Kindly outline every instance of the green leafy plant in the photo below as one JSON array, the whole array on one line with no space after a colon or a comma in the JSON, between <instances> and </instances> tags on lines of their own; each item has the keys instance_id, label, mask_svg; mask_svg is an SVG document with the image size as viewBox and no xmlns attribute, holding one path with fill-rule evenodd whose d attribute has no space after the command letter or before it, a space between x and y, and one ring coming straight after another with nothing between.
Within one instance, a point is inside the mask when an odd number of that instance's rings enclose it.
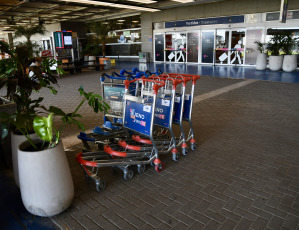
<instances>
[{"instance_id":1,"label":"green leafy plant","mask_svg":"<svg viewBox=\"0 0 299 230\"><path fill-rule=\"evenodd\" d=\"M74 112L66 113L59 108L54 106L50 106L49 109L43 108L46 112L51 113L47 117L41 116L37 116L34 118L33 125L35 133L44 141L42 147L43 148L49 148L53 147L57 145L60 139L61 133L67 125L76 125L80 129L85 130L84 125L76 119L82 117L78 112L82 105L87 101L88 105L92 107L94 112L98 113L100 111L106 111L110 108L108 104L104 102L101 96L92 92L86 93L81 85L81 87L78 90L83 99L75 109ZM64 125L58 128L54 127L53 122L55 116L60 117Z\"/></svg>"},{"instance_id":2,"label":"green leafy plant","mask_svg":"<svg viewBox=\"0 0 299 230\"><path fill-rule=\"evenodd\" d=\"M293 38L291 34L286 34L282 40L282 48L283 52L287 55L292 55L294 50L297 48L298 44L298 40L297 38Z\"/></svg>"},{"instance_id":3,"label":"green leafy plant","mask_svg":"<svg viewBox=\"0 0 299 230\"><path fill-rule=\"evenodd\" d=\"M265 53L266 50L265 47L266 44L259 41L256 41L253 43L257 44L257 48L260 53Z\"/></svg>"},{"instance_id":4,"label":"green leafy plant","mask_svg":"<svg viewBox=\"0 0 299 230\"><path fill-rule=\"evenodd\" d=\"M11 57L9 58L0 60L0 89L6 89L6 93L5 98L16 103L16 111L13 115L3 114L0 116L2 122L8 122L14 126L21 133L27 137L33 130L33 120L37 113L43 98L41 97L35 100L30 99L33 91L37 92L43 88L48 88L53 94L57 93L56 89L52 86L57 85L57 75L50 70L50 67L56 64L56 60L47 58L30 57L30 52L26 46L17 46L15 49L4 42L0 40L0 47L1 53L6 53ZM57 68L57 73L62 75L64 73L61 68Z\"/></svg>"},{"instance_id":5,"label":"green leafy plant","mask_svg":"<svg viewBox=\"0 0 299 230\"><path fill-rule=\"evenodd\" d=\"M276 34L275 36L274 34L268 43L268 45L267 49L270 53L270 55L276 56L280 55L280 50L282 49L283 45L283 43L284 35Z\"/></svg>"}]
</instances>

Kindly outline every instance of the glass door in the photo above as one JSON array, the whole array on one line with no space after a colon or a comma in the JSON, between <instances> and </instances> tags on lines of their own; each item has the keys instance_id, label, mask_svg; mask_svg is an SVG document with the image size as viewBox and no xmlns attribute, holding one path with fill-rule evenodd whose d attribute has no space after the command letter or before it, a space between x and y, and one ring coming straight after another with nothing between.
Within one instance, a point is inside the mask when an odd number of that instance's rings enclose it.
<instances>
[{"instance_id":1,"label":"glass door","mask_svg":"<svg viewBox=\"0 0 299 230\"><path fill-rule=\"evenodd\" d=\"M220 29L216 31L216 44L215 51L216 55L215 59L215 63L222 64L229 64L230 51L230 47L229 40L230 42L229 35L229 30L221 29Z\"/></svg>"},{"instance_id":2,"label":"glass door","mask_svg":"<svg viewBox=\"0 0 299 230\"><path fill-rule=\"evenodd\" d=\"M176 62L186 62L186 42L187 38L186 37L186 33L177 33L176 36L176 41L175 45L176 53Z\"/></svg>"},{"instance_id":3,"label":"glass door","mask_svg":"<svg viewBox=\"0 0 299 230\"><path fill-rule=\"evenodd\" d=\"M175 43L176 43L175 35L177 35L174 33L170 33L172 34L166 34L165 37L165 60L168 62L175 62L176 55L175 54L176 47Z\"/></svg>"},{"instance_id":4,"label":"glass door","mask_svg":"<svg viewBox=\"0 0 299 230\"><path fill-rule=\"evenodd\" d=\"M245 29L241 29L239 30L232 30L231 33L231 47L230 60L230 64L242 65L244 64L245 56L245 50L244 48L246 44Z\"/></svg>"},{"instance_id":5,"label":"glass door","mask_svg":"<svg viewBox=\"0 0 299 230\"><path fill-rule=\"evenodd\" d=\"M165 42L166 46L165 49L165 53L166 61L169 62L185 62L186 60L186 42L187 38L186 37L186 33L172 33L170 34L166 34L165 37Z\"/></svg>"}]
</instances>

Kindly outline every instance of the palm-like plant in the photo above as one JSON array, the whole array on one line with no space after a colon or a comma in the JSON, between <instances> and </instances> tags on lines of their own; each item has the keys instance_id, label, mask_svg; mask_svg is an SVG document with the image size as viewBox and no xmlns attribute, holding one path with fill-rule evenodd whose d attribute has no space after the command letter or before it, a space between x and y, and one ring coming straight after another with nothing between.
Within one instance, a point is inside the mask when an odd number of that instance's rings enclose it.
<instances>
[{"instance_id":1,"label":"palm-like plant","mask_svg":"<svg viewBox=\"0 0 299 230\"><path fill-rule=\"evenodd\" d=\"M14 36L16 38L23 37L23 35L26 39L26 42L23 44L26 45L29 51L29 57L32 57L33 55L33 51L36 46L37 45L30 40L32 36L37 34L44 35L47 31L43 25L36 25L38 26L29 27L19 26L15 27L16 30Z\"/></svg>"},{"instance_id":2,"label":"palm-like plant","mask_svg":"<svg viewBox=\"0 0 299 230\"><path fill-rule=\"evenodd\" d=\"M89 27L89 28L92 33L95 33L96 37L96 43L99 43L99 40L102 44L102 56L105 57L106 53L106 43L108 36L109 31L115 30L117 27L116 23L113 21L109 21L109 23L106 21L99 21L97 22L93 22L87 26Z\"/></svg>"}]
</instances>

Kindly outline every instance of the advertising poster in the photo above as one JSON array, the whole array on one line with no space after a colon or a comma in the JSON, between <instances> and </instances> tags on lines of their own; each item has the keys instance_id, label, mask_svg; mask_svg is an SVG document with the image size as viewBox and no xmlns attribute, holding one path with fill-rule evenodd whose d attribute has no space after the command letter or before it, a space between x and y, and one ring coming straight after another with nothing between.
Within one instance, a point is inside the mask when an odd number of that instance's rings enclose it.
<instances>
[{"instance_id":1,"label":"advertising poster","mask_svg":"<svg viewBox=\"0 0 299 230\"><path fill-rule=\"evenodd\" d=\"M156 34L155 37L155 61L164 61L164 34Z\"/></svg>"},{"instance_id":2,"label":"advertising poster","mask_svg":"<svg viewBox=\"0 0 299 230\"><path fill-rule=\"evenodd\" d=\"M202 62L205 63L213 63L214 44L214 32L212 31L210 32L202 32Z\"/></svg>"},{"instance_id":3,"label":"advertising poster","mask_svg":"<svg viewBox=\"0 0 299 230\"><path fill-rule=\"evenodd\" d=\"M198 44L199 38L198 33L188 33L187 36L187 61L190 62L198 62Z\"/></svg>"}]
</instances>

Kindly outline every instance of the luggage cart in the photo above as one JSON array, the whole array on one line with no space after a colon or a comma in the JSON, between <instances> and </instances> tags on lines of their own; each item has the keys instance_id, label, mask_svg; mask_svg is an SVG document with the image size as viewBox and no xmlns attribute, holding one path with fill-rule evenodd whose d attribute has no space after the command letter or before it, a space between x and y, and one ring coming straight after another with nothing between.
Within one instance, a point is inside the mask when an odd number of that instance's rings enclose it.
<instances>
[{"instance_id":1,"label":"luggage cart","mask_svg":"<svg viewBox=\"0 0 299 230\"><path fill-rule=\"evenodd\" d=\"M172 113L173 114L171 124L171 129L168 130L172 130L172 123L180 126L180 130L181 132L180 136L177 141L177 146L181 146L182 153L183 155L187 155L188 150L186 142L186 136L184 131L182 119L180 119L182 116L184 109L184 100L181 100L181 98L185 98L185 94L187 82L192 80L192 78L190 77L185 76L185 77L177 75L162 74L158 76L154 75L153 74L152 78L171 79L177 79L181 80L184 84L181 84L180 92L176 92L174 96L173 94L174 100L173 98L174 105ZM149 141L147 140L143 140L142 138L134 136L133 138L137 141L141 141L144 143ZM174 135L172 132L171 134L172 138Z\"/></svg>"},{"instance_id":2,"label":"luggage cart","mask_svg":"<svg viewBox=\"0 0 299 230\"><path fill-rule=\"evenodd\" d=\"M165 82L165 86L160 89L157 99L155 110L155 118L154 120L155 128L159 127L162 130L159 132L156 131L154 136L157 146L162 145L168 144L168 148L166 153L171 152L172 154L172 158L175 162L179 157L179 153L177 149L177 144L175 136L172 128L173 122L173 113L174 109L177 86L182 84L184 80L185 82L192 79L182 78L183 80L173 78L169 77L165 78L160 76L153 75L148 78ZM138 135L132 135L132 139L137 142L140 143L151 145L151 141L142 137ZM143 97L147 100L152 100L145 95ZM141 91L144 92L144 85ZM170 137L168 136L168 132L170 133Z\"/></svg>"},{"instance_id":3,"label":"luggage cart","mask_svg":"<svg viewBox=\"0 0 299 230\"><path fill-rule=\"evenodd\" d=\"M163 87L165 83L161 81L157 81L149 79L136 79L131 81L126 80L124 83L125 85L124 106L123 113L123 126L127 129L144 135L150 138L152 145L150 150L146 149L134 150L129 150L120 146L111 144L111 145L104 145L104 151L97 151L77 154L76 159L82 167L87 179L91 179L95 182L97 191L103 190L106 186L104 181L98 175L98 171L100 167L107 167L107 166L120 168L124 173L124 179L129 181L133 176L133 171L129 167L133 165L137 165L139 174L140 173L144 172L146 164L153 164L157 172L164 170L164 165L159 158L159 153L153 135L156 100L159 88ZM152 92L147 94L153 98L151 103L145 103L145 101L142 97L138 96L129 95L129 90L130 84L137 81L146 82L152 82Z\"/></svg>"},{"instance_id":4,"label":"luggage cart","mask_svg":"<svg viewBox=\"0 0 299 230\"><path fill-rule=\"evenodd\" d=\"M175 108L174 123L179 124L181 128L182 133L180 137L179 143L181 143L184 150L186 155L188 151L186 142L190 141L190 146L191 150L195 150L197 146L196 140L194 138L194 132L192 124L192 113L194 97L194 94L196 82L201 77L198 75L184 74L174 73L170 73L165 75L172 77L177 77L190 78L192 79L192 83L191 90L189 94L186 94L185 91L187 89L183 89L181 95L178 95L176 102ZM187 121L189 124L189 132L187 137L186 139L185 134L183 128L183 121Z\"/></svg>"}]
</instances>

